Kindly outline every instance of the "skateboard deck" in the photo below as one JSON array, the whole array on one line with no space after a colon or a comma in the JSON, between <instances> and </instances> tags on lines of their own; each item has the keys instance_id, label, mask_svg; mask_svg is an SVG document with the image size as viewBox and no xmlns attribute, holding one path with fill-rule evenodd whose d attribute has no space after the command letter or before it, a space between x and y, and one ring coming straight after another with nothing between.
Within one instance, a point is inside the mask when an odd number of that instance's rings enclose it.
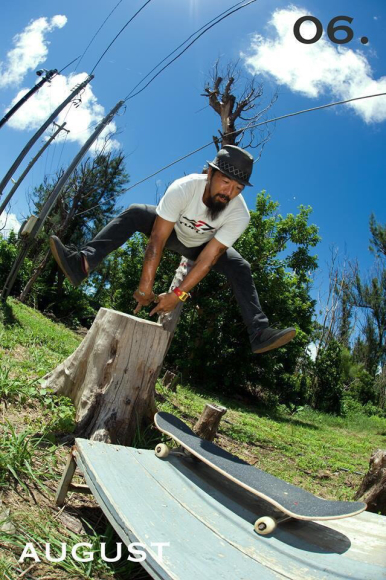
<instances>
[{"instance_id":1,"label":"skateboard deck","mask_svg":"<svg viewBox=\"0 0 386 580\"><path fill-rule=\"evenodd\" d=\"M289 517L304 520L326 520L343 518L359 514L366 509L367 505L362 502L338 501L325 500L316 496L309 492L276 477L247 463L209 441L201 439L180 419L167 412L158 412L154 418L155 425L162 432L169 436L187 451L245 489L270 503ZM256 522L255 529L260 533L268 533L266 523L272 532L276 523L270 518L260 518L273 521ZM167 448L161 444L154 450L159 457L166 456L168 452Z\"/></svg>"}]
</instances>

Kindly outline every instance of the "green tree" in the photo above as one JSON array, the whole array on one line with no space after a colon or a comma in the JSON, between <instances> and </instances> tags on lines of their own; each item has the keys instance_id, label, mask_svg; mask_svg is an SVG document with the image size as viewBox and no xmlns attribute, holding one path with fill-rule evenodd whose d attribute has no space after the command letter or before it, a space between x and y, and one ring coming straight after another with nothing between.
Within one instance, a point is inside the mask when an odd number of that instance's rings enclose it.
<instances>
[{"instance_id":1,"label":"green tree","mask_svg":"<svg viewBox=\"0 0 386 580\"><path fill-rule=\"evenodd\" d=\"M17 235L13 230L9 234L8 238L5 238L0 235L0 290L3 288L13 264L18 254L19 240ZM28 257L24 262L22 267L19 272L14 285L14 293L18 293L25 284L30 276L33 268L33 262Z\"/></svg>"},{"instance_id":2,"label":"green tree","mask_svg":"<svg viewBox=\"0 0 386 580\"><path fill-rule=\"evenodd\" d=\"M325 348L320 352L318 357L315 362L315 372L317 380L316 387L314 394L314 407L324 412L340 414L341 410L343 392L342 377L343 368L342 347L335 339L331 339Z\"/></svg>"},{"instance_id":3,"label":"green tree","mask_svg":"<svg viewBox=\"0 0 386 580\"><path fill-rule=\"evenodd\" d=\"M386 257L386 225L383 225L377 222L374 214L371 214L369 224L371 235L370 246L370 250L376 253L380 256Z\"/></svg>"},{"instance_id":4,"label":"green tree","mask_svg":"<svg viewBox=\"0 0 386 580\"><path fill-rule=\"evenodd\" d=\"M370 376L372 380L372 385L370 389L369 382L364 389L362 399L367 399L369 403L376 401L379 406L383 407L385 403L385 388L386 336L386 270L384 258L386 257L386 226L377 222L373 213L368 221L371 235L370 244L370 250L376 255L376 261L370 276L366 280L360 276L359 270L356 274L352 295L353 304L362 312L363 327L360 336L356 339L353 350L353 361L362 364L364 369Z\"/></svg>"},{"instance_id":5,"label":"green tree","mask_svg":"<svg viewBox=\"0 0 386 580\"><path fill-rule=\"evenodd\" d=\"M128 176L125 170L123 153L106 152L85 160L73 173L46 221L30 257L37 265L27 286L28 292L33 291L31 299L42 310L48 310L57 316L71 320L75 323L88 324L94 313L90 303L90 292L93 287L93 276L89 280L85 289L74 288L68 283L52 258L48 248L48 237L54 233L59 236L65 245L79 247L92 237L120 211L116 204L128 181ZM34 190L32 197L34 212L38 214L62 172L53 181L46 180ZM28 293L24 290L21 299L26 300Z\"/></svg>"},{"instance_id":6,"label":"green tree","mask_svg":"<svg viewBox=\"0 0 386 580\"><path fill-rule=\"evenodd\" d=\"M386 269L382 267L378 267L376 273L368 282L364 282L357 273L354 300L355 306L362 309L365 314L365 321L363 334L364 344L361 349L357 348L357 356L362 356L362 362L364 362L366 370L374 377L377 372L378 368L384 366L386 355Z\"/></svg>"}]
</instances>

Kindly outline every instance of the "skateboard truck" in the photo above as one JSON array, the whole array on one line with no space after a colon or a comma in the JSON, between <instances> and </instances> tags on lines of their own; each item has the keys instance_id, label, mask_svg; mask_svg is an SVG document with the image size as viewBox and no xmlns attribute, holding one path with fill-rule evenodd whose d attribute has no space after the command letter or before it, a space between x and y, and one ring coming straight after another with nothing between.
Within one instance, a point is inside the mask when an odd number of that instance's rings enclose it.
<instances>
[{"instance_id":1,"label":"skateboard truck","mask_svg":"<svg viewBox=\"0 0 386 580\"><path fill-rule=\"evenodd\" d=\"M187 450L180 446L175 449L170 449L167 445L163 443L159 443L155 448L155 455L160 458L166 458L169 454L178 456L187 457L192 457L191 453Z\"/></svg>"},{"instance_id":2,"label":"skateboard truck","mask_svg":"<svg viewBox=\"0 0 386 580\"><path fill-rule=\"evenodd\" d=\"M275 519L267 516L262 517L258 518L254 524L254 528L257 533L261 535L267 535L273 532L276 528L278 524L294 518L287 516L279 519Z\"/></svg>"}]
</instances>

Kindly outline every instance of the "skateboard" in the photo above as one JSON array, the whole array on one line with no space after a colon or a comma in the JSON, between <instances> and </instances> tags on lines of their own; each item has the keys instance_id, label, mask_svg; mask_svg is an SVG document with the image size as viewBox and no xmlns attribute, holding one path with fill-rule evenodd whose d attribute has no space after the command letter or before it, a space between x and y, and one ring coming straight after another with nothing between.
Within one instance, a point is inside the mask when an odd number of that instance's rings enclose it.
<instances>
[{"instance_id":1,"label":"skateboard","mask_svg":"<svg viewBox=\"0 0 386 580\"><path fill-rule=\"evenodd\" d=\"M181 447L180 451L173 450L163 443L159 443L155 448L155 455L160 458L165 458L171 453L182 456L192 456L199 459L217 471L243 488L273 505L283 515L280 519L264 516L258 518L254 524L254 529L258 534L265 535L273 532L277 524L292 518L302 520L323 520L338 519L357 515L366 509L367 505L362 502L338 501L325 500L316 496L309 492L276 477L247 463L209 441L201 439L180 419L167 412L159 412L155 414L154 421L158 430L167 435Z\"/></svg>"}]
</instances>

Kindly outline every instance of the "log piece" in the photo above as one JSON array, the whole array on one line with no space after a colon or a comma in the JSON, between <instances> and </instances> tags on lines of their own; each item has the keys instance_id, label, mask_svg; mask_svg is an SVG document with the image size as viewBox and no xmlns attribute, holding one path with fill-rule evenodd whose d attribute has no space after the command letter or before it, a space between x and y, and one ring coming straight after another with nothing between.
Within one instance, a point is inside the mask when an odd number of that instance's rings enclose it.
<instances>
[{"instance_id":1,"label":"log piece","mask_svg":"<svg viewBox=\"0 0 386 580\"><path fill-rule=\"evenodd\" d=\"M205 408L200 417L196 423L193 428L194 432L200 437L209 441L213 441L217 434L217 432L222 416L226 413L227 409L225 407L219 406L212 404L206 404Z\"/></svg>"},{"instance_id":2,"label":"log piece","mask_svg":"<svg viewBox=\"0 0 386 580\"><path fill-rule=\"evenodd\" d=\"M367 473L364 477L360 487L356 493L355 500L360 500L366 502L368 505L368 511L381 514L386 516L386 450L377 449L371 456L369 464L369 469Z\"/></svg>"},{"instance_id":3,"label":"log piece","mask_svg":"<svg viewBox=\"0 0 386 580\"><path fill-rule=\"evenodd\" d=\"M162 385L167 389L173 392L176 392L176 389L178 381L178 375L168 370L167 370L162 380Z\"/></svg>"},{"instance_id":4,"label":"log piece","mask_svg":"<svg viewBox=\"0 0 386 580\"><path fill-rule=\"evenodd\" d=\"M73 354L44 377L44 387L52 390L55 394L68 396L72 401L76 409L76 423L75 436L111 443L130 445L135 435L142 427L142 423L152 421L157 410L155 400L155 383L170 345L183 305L182 301L173 312L160 316L157 323L144 320L123 313L101 308L85 338ZM169 290L179 285L190 270L194 262L182 257L181 261Z\"/></svg>"},{"instance_id":5,"label":"log piece","mask_svg":"<svg viewBox=\"0 0 386 580\"><path fill-rule=\"evenodd\" d=\"M55 394L68 396L74 403L76 410L76 425L75 436L95 440L124 445L130 445L137 430L141 428L142 422L152 416L156 410L154 401L155 386L169 342L169 332L165 332L161 325L120 312L101 307L91 328L82 342L72 355L44 377L44 387L51 389Z\"/></svg>"}]
</instances>

